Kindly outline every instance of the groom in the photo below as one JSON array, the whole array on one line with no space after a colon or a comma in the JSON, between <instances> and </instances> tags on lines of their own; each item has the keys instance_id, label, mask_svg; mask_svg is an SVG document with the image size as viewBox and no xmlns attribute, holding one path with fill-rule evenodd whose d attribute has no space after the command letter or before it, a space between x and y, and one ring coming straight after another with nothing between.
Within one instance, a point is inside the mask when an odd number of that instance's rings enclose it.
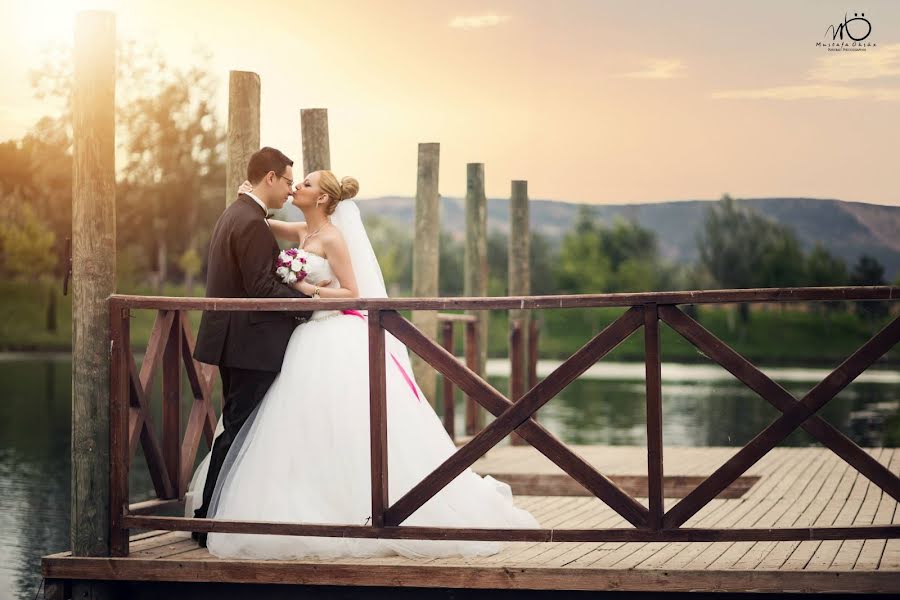
<instances>
[{"instance_id":1,"label":"groom","mask_svg":"<svg viewBox=\"0 0 900 600\"><path fill-rule=\"evenodd\" d=\"M310 316L311 312L267 312L203 311L193 358L201 362L218 366L222 382L224 432L215 438L200 508L195 511L195 518L205 518L225 458L238 432L262 399L280 370L288 342L296 325ZM209 249L206 296L234 298L309 298L305 294L280 282L274 271L279 248L266 220L267 210L281 208L293 191L292 161L276 148L264 147L251 156L246 177L253 186L252 192L240 195L220 216L213 231ZM206 546L206 533L193 533L193 538Z\"/></svg>"}]
</instances>

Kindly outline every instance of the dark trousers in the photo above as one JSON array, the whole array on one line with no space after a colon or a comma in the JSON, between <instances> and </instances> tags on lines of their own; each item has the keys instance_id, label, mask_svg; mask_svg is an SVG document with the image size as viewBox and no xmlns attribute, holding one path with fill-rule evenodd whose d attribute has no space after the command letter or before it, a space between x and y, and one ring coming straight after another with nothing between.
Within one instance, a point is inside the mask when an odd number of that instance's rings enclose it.
<instances>
[{"instance_id":1,"label":"dark trousers","mask_svg":"<svg viewBox=\"0 0 900 600\"><path fill-rule=\"evenodd\" d=\"M278 374L274 372L223 367L219 367L223 391L223 432L215 438L202 498L202 506L195 511L195 518L206 518L217 480L225 459L238 433L251 413L258 405Z\"/></svg>"}]
</instances>

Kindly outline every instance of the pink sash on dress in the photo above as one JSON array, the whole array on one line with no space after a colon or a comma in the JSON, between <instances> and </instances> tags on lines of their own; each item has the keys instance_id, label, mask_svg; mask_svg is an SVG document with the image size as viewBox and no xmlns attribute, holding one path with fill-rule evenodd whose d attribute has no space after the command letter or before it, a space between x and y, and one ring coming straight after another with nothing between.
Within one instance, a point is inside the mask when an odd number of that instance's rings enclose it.
<instances>
[{"instance_id":1,"label":"pink sash on dress","mask_svg":"<svg viewBox=\"0 0 900 600\"><path fill-rule=\"evenodd\" d=\"M392 353L390 353L391 358L415 396L420 403L421 399L417 388L412 379L400 363L396 356ZM367 321L366 316L359 311L355 310L341 310L342 314L358 317L364 321Z\"/></svg>"}]
</instances>

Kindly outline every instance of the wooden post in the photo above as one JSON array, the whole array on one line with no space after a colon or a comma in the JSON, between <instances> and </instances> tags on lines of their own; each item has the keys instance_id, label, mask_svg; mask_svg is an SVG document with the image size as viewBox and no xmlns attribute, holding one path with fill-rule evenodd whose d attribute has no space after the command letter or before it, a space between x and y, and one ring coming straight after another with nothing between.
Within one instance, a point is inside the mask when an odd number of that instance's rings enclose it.
<instances>
[{"instance_id":1,"label":"wooden post","mask_svg":"<svg viewBox=\"0 0 900 600\"><path fill-rule=\"evenodd\" d=\"M370 420L371 499L372 512L370 524L375 527L384 527L384 512L389 506L387 421L386 406L386 372L385 331L382 326L381 311L369 311L368 318L370 404L369 408Z\"/></svg>"},{"instance_id":2,"label":"wooden post","mask_svg":"<svg viewBox=\"0 0 900 600\"><path fill-rule=\"evenodd\" d=\"M448 377L443 376L443 415L444 427L451 439L455 441L455 385ZM442 346L451 354L455 355L454 346L454 322L448 321L441 324L442 334Z\"/></svg>"},{"instance_id":3,"label":"wooden post","mask_svg":"<svg viewBox=\"0 0 900 600\"><path fill-rule=\"evenodd\" d=\"M418 163L413 262L413 296L433 298L438 296L440 218L439 214L439 167L440 145L436 143L420 143L418 149ZM434 369L418 356L413 354L411 362L416 380L429 402L434 406L436 398L437 374ZM438 324L437 311L413 311L411 322L431 340L436 341Z\"/></svg>"},{"instance_id":4,"label":"wooden post","mask_svg":"<svg viewBox=\"0 0 900 600\"><path fill-rule=\"evenodd\" d=\"M468 163L467 169L465 261L464 268L464 295L468 297L487 297L488 270L487 265L487 202L485 194L484 163ZM485 310L466 311L478 317L478 374L484 374L487 353L489 312ZM476 421L479 428L484 421L484 412L478 404Z\"/></svg>"},{"instance_id":5,"label":"wooden post","mask_svg":"<svg viewBox=\"0 0 900 600\"><path fill-rule=\"evenodd\" d=\"M163 352L162 411L162 441L163 453L167 471L171 479L172 487L175 498L182 498L187 490L181 488L181 467L180 463L181 447L181 361L182 329L180 325L181 321L181 315L179 311L174 311L173 325L169 332Z\"/></svg>"},{"instance_id":6,"label":"wooden post","mask_svg":"<svg viewBox=\"0 0 900 600\"><path fill-rule=\"evenodd\" d=\"M115 292L116 271L115 198L115 74L116 38L114 13L104 11L87 11L77 14L75 34L73 104L73 182L72 265L73 301L71 507L71 549L74 556L105 556L110 552L110 475L109 471L110 349L110 317L107 297Z\"/></svg>"},{"instance_id":7,"label":"wooden post","mask_svg":"<svg viewBox=\"0 0 900 600\"><path fill-rule=\"evenodd\" d=\"M465 322L465 354L466 366L473 371L478 372L478 364L480 353L479 348L476 322ZM465 404L465 436L472 436L476 434L478 430L478 423L479 405L471 396L467 396Z\"/></svg>"},{"instance_id":8,"label":"wooden post","mask_svg":"<svg viewBox=\"0 0 900 600\"><path fill-rule=\"evenodd\" d=\"M527 189L527 181L511 181L510 214L510 230L508 252L508 295L513 296L526 296L530 294L530 271L529 267L530 235L529 204ZM529 372L530 353L525 352L523 348L530 348L530 311L518 309L509 310L510 341L514 341L521 347L510 349L510 360L516 363L511 365L510 388L513 392L511 400L517 400L526 390L526 377ZM521 437L513 434L512 443L516 445L524 443ZM519 329L517 334L514 327Z\"/></svg>"},{"instance_id":9,"label":"wooden post","mask_svg":"<svg viewBox=\"0 0 900 600\"><path fill-rule=\"evenodd\" d=\"M643 310L645 349L646 406L646 418L648 454L648 499L649 513L648 526L654 530L660 530L663 526L664 505L663 478L663 451L661 377L661 363L658 306L652 302L644 305Z\"/></svg>"},{"instance_id":10,"label":"wooden post","mask_svg":"<svg viewBox=\"0 0 900 600\"><path fill-rule=\"evenodd\" d=\"M230 71L229 84L229 104L227 141L226 186L225 198L227 206L237 198L237 189L247 176L247 168L251 155L260 149L260 77L254 72Z\"/></svg>"},{"instance_id":11,"label":"wooden post","mask_svg":"<svg viewBox=\"0 0 900 600\"><path fill-rule=\"evenodd\" d=\"M538 342L539 335L537 318L529 318L528 347L528 369L527 378L528 376L527 388L530 389L537 385Z\"/></svg>"},{"instance_id":12,"label":"wooden post","mask_svg":"<svg viewBox=\"0 0 900 600\"><path fill-rule=\"evenodd\" d=\"M130 393L131 384L129 370L130 356L130 310L118 306L110 306L109 322L110 326L110 417L110 556L127 556L129 552L129 531L122 526L122 518L129 505L129 466L131 455L128 436Z\"/></svg>"},{"instance_id":13,"label":"wooden post","mask_svg":"<svg viewBox=\"0 0 900 600\"><path fill-rule=\"evenodd\" d=\"M301 109L301 127L303 162L303 171L304 177L314 171L331 169L330 160L330 148L327 113L327 109L319 108L315 109Z\"/></svg>"},{"instance_id":14,"label":"wooden post","mask_svg":"<svg viewBox=\"0 0 900 600\"><path fill-rule=\"evenodd\" d=\"M524 394L525 372L524 350L523 337L525 333L522 320L514 320L509 323L509 329L510 377L510 400L514 402L518 401ZM516 433L512 433L510 437L512 445L525 445L526 443L524 439Z\"/></svg>"}]
</instances>

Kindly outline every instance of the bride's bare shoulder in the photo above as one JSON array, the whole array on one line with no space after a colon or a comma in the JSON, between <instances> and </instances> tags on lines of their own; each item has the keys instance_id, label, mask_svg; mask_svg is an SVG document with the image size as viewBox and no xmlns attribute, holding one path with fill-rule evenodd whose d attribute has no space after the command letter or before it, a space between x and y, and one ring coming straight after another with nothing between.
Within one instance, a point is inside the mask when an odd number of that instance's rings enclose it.
<instances>
[{"instance_id":1,"label":"bride's bare shoulder","mask_svg":"<svg viewBox=\"0 0 900 600\"><path fill-rule=\"evenodd\" d=\"M342 232L336 227L332 226L322 231L321 238L321 244L327 253L329 249L333 251L339 248L345 248L346 244Z\"/></svg>"}]
</instances>

